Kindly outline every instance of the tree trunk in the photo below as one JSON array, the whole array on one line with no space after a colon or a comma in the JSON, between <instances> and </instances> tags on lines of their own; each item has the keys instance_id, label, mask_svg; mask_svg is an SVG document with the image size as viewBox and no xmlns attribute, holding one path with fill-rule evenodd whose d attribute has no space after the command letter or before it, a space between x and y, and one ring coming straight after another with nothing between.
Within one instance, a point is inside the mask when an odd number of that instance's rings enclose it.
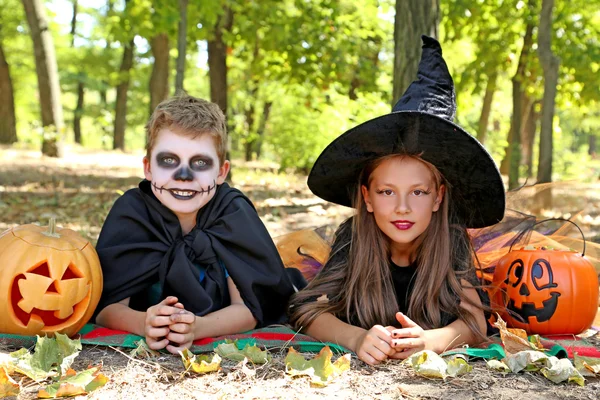
<instances>
[{"instance_id":1,"label":"tree trunk","mask_svg":"<svg viewBox=\"0 0 600 400\"><path fill-rule=\"evenodd\" d=\"M264 141L264 134L266 127L267 122L269 118L272 105L272 102L265 102L263 106L263 110L261 118L259 122L259 125L257 129L257 135L258 137L256 142L255 149L257 160L260 159L263 141Z\"/></svg>"},{"instance_id":2,"label":"tree trunk","mask_svg":"<svg viewBox=\"0 0 600 400\"><path fill-rule=\"evenodd\" d=\"M531 178L533 175L533 147L537 130L537 122L539 118L539 115L536 111L536 106L537 102L531 101L529 105L529 112L527 113L527 117L524 123L523 136L523 164L527 166L527 178Z\"/></svg>"},{"instance_id":3,"label":"tree trunk","mask_svg":"<svg viewBox=\"0 0 600 400\"><path fill-rule=\"evenodd\" d=\"M0 104L3 106L0 106L0 144L9 144L17 142L16 122L13 87L10 72L9 65L6 60L1 41L0 42Z\"/></svg>"},{"instance_id":4,"label":"tree trunk","mask_svg":"<svg viewBox=\"0 0 600 400\"><path fill-rule=\"evenodd\" d=\"M75 110L74 109L73 123L74 141L79 144L82 144L81 127L81 121L84 109L84 97L85 93L84 86L84 81L86 74L82 70L77 77L78 81L77 90L77 104ZM78 1L74 0L73 5L73 15L71 23L71 36L72 40L71 45L74 49L75 45L76 25L78 6Z\"/></svg>"},{"instance_id":5,"label":"tree trunk","mask_svg":"<svg viewBox=\"0 0 600 400\"><path fill-rule=\"evenodd\" d=\"M511 118L511 123L508 140L507 152L502 163L508 166L509 184L509 190L518 187L519 169L521 162L521 139L523 111L524 111L523 102L523 90L522 86L525 76L527 61L533 42L533 29L534 27L532 23L527 23L526 30L523 41L523 45L519 59L516 73L512 79L513 111Z\"/></svg>"},{"instance_id":6,"label":"tree trunk","mask_svg":"<svg viewBox=\"0 0 600 400\"><path fill-rule=\"evenodd\" d=\"M537 179L538 183L552 182L553 142L553 123L555 104L555 99L557 91L558 72L560 60L557 56L553 54L551 46L552 32L552 16L554 0L543 0L540 16L540 20L538 32L538 54L543 71L544 79L544 91L542 103L542 110L540 140L539 157Z\"/></svg>"},{"instance_id":7,"label":"tree trunk","mask_svg":"<svg viewBox=\"0 0 600 400\"><path fill-rule=\"evenodd\" d=\"M168 84L169 76L169 41L167 33L162 33L153 37L151 41L151 48L154 58L154 63L149 83L150 101L150 115L159 103L167 98L169 94L169 88Z\"/></svg>"},{"instance_id":8,"label":"tree trunk","mask_svg":"<svg viewBox=\"0 0 600 400\"><path fill-rule=\"evenodd\" d=\"M75 39L76 27L78 8L78 0L73 0L73 13L71 23L71 39L72 39L71 43L71 47L75 47L75 43L74 45Z\"/></svg>"},{"instance_id":9,"label":"tree trunk","mask_svg":"<svg viewBox=\"0 0 600 400\"><path fill-rule=\"evenodd\" d=\"M481 144L485 143L488 128L489 117L491 112L491 108L494 94L496 90L497 82L497 73L495 70L488 78L480 117L479 122L477 134L477 138Z\"/></svg>"},{"instance_id":10,"label":"tree trunk","mask_svg":"<svg viewBox=\"0 0 600 400\"><path fill-rule=\"evenodd\" d=\"M597 137L595 134L591 133L588 138L588 154L594 158L596 157L597 151Z\"/></svg>"},{"instance_id":11,"label":"tree trunk","mask_svg":"<svg viewBox=\"0 0 600 400\"><path fill-rule=\"evenodd\" d=\"M59 157L57 141L63 128L63 118L58 71L53 41L46 18L44 6L41 0L22 0L31 34L34 50L40 102L42 123L44 127L53 126L51 138L45 134L42 145L42 153L48 156Z\"/></svg>"},{"instance_id":12,"label":"tree trunk","mask_svg":"<svg viewBox=\"0 0 600 400\"><path fill-rule=\"evenodd\" d=\"M107 87L109 86L109 82L103 79L101 88L99 91L101 105L102 104L105 108L107 104ZM113 8L114 2L113 0L107 0L107 11L106 15L108 16L111 12ZM106 43L105 46L105 52L109 52L110 50L111 43L108 36L104 38Z\"/></svg>"},{"instance_id":13,"label":"tree trunk","mask_svg":"<svg viewBox=\"0 0 600 400\"><path fill-rule=\"evenodd\" d=\"M252 161L252 156L255 145L255 139L252 138L254 130L254 119L255 107L257 91L257 84L254 84L250 90L248 94L249 103L247 107L245 112L245 116L247 127L247 137L245 145L245 161Z\"/></svg>"},{"instance_id":14,"label":"tree trunk","mask_svg":"<svg viewBox=\"0 0 600 400\"><path fill-rule=\"evenodd\" d=\"M440 0L396 0L396 11L394 27L394 50L393 87L392 107L416 77L421 53L421 41L420 36L424 34L438 38L438 28L440 17Z\"/></svg>"},{"instance_id":15,"label":"tree trunk","mask_svg":"<svg viewBox=\"0 0 600 400\"><path fill-rule=\"evenodd\" d=\"M120 70L120 82L117 86L116 91L115 120L114 124L113 149L119 149L124 150L127 107L127 102L128 88L130 80L130 70L133 64L134 41L132 38L129 43L125 45Z\"/></svg>"},{"instance_id":16,"label":"tree trunk","mask_svg":"<svg viewBox=\"0 0 600 400\"><path fill-rule=\"evenodd\" d=\"M227 74L228 70L227 63L227 47L223 38L223 32L231 30L233 22L233 12L228 8L226 8L214 27L212 37L207 42L210 89L210 100L219 106L225 116L229 122L228 113L228 91ZM230 172L227 178L228 182L232 180L232 168L230 168ZM228 133L233 132L228 121ZM226 156L230 160L230 153L228 149Z\"/></svg>"},{"instance_id":17,"label":"tree trunk","mask_svg":"<svg viewBox=\"0 0 600 400\"><path fill-rule=\"evenodd\" d=\"M84 84L82 80L83 78L81 75L79 78L77 94L78 94L77 104L74 113L73 130L74 128L74 138L75 142L79 144L83 144L82 142L81 127L81 119L83 115L84 107L84 94L85 96Z\"/></svg>"},{"instance_id":18,"label":"tree trunk","mask_svg":"<svg viewBox=\"0 0 600 400\"><path fill-rule=\"evenodd\" d=\"M188 0L179 0L179 4L180 18L178 28L178 40L177 42L178 54L176 66L176 71L175 94L184 92L184 79L186 56L187 32L187 16Z\"/></svg>"}]
</instances>

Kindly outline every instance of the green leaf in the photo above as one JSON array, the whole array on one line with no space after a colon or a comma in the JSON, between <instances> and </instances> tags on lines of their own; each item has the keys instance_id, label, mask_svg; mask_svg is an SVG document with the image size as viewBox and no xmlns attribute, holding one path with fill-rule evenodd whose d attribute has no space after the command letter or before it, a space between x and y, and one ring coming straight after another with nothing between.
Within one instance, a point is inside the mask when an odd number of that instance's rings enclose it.
<instances>
[{"instance_id":1,"label":"green leaf","mask_svg":"<svg viewBox=\"0 0 600 400\"><path fill-rule=\"evenodd\" d=\"M455 355L445 360L447 364L447 372L448 376L455 377L463 375L473 370L473 366L469 365L467 361L463 356L459 355Z\"/></svg>"},{"instance_id":2,"label":"green leaf","mask_svg":"<svg viewBox=\"0 0 600 400\"><path fill-rule=\"evenodd\" d=\"M131 350L129 354L133 358L138 358L147 359L154 358L160 356L160 352L150 349L144 339L140 339L142 340L137 341L137 347Z\"/></svg>"},{"instance_id":3,"label":"green leaf","mask_svg":"<svg viewBox=\"0 0 600 400\"><path fill-rule=\"evenodd\" d=\"M337 376L350 368L350 353L340 357L333 363L331 363L332 353L329 347L325 346L316 357L308 361L291 346L285 360L286 373L292 376L309 376L311 379L311 384L320 387L325 386L333 380Z\"/></svg>"},{"instance_id":4,"label":"green leaf","mask_svg":"<svg viewBox=\"0 0 600 400\"><path fill-rule=\"evenodd\" d=\"M600 358L579 356L576 352L574 358L574 364L575 368L579 371L582 376L595 376L600 374Z\"/></svg>"},{"instance_id":5,"label":"green leaf","mask_svg":"<svg viewBox=\"0 0 600 400\"><path fill-rule=\"evenodd\" d=\"M271 360L271 355L267 350L262 350L255 345L250 346L248 343L241 351L237 346L237 341L231 342L232 341L227 341L218 345L215 350L216 353L223 358L235 361L243 361L245 357L254 364L264 364Z\"/></svg>"},{"instance_id":6,"label":"green leaf","mask_svg":"<svg viewBox=\"0 0 600 400\"><path fill-rule=\"evenodd\" d=\"M98 373L100 367L93 367L84 371L63 377L58 381L38 391L38 398L50 398L69 397L86 394L90 391L95 389L105 384L108 380L104 375Z\"/></svg>"},{"instance_id":7,"label":"green leaf","mask_svg":"<svg viewBox=\"0 0 600 400\"><path fill-rule=\"evenodd\" d=\"M208 355L195 355L188 350L190 349L185 349L180 352L181 357L186 370L191 370L199 374L203 374L218 371L220 368L221 358L218 354Z\"/></svg>"}]
</instances>

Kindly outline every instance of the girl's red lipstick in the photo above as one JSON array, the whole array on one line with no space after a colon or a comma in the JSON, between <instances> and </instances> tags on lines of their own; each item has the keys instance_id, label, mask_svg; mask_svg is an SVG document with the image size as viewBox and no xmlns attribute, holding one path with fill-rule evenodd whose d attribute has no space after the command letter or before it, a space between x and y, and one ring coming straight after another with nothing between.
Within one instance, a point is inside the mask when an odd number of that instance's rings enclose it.
<instances>
[{"instance_id":1,"label":"girl's red lipstick","mask_svg":"<svg viewBox=\"0 0 600 400\"><path fill-rule=\"evenodd\" d=\"M402 230L407 230L411 228L414 224L415 223L410 221L404 220L398 220L396 221L392 221L392 223L397 229Z\"/></svg>"}]
</instances>

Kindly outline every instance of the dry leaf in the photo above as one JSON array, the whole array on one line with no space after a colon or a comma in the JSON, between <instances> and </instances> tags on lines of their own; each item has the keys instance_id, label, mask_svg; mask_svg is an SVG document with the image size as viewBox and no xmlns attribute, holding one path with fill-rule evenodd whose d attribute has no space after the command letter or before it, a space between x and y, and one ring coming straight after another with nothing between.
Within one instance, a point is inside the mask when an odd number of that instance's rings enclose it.
<instances>
[{"instance_id":1,"label":"dry leaf","mask_svg":"<svg viewBox=\"0 0 600 400\"><path fill-rule=\"evenodd\" d=\"M543 346L541 349L529 342L526 332L521 329L508 329L505 321L497 314L497 320L494 324L500 331L501 338L505 351L507 355L515 354L521 351L532 350L543 350Z\"/></svg>"},{"instance_id":2,"label":"dry leaf","mask_svg":"<svg viewBox=\"0 0 600 400\"><path fill-rule=\"evenodd\" d=\"M12 396L18 396L20 391L20 385L9 376L8 373L4 367L0 367L0 398Z\"/></svg>"},{"instance_id":3,"label":"dry leaf","mask_svg":"<svg viewBox=\"0 0 600 400\"><path fill-rule=\"evenodd\" d=\"M350 353L340 357L333 363L331 363L332 353L329 347L325 346L312 360L307 360L299 353L294 348L290 347L285 362L286 373L292 376L310 376L312 385L323 387L328 384L337 376L350 368Z\"/></svg>"},{"instance_id":4,"label":"dry leaf","mask_svg":"<svg viewBox=\"0 0 600 400\"><path fill-rule=\"evenodd\" d=\"M220 369L221 357L217 354L213 354L212 357L209 355L195 355L188 350L190 349L185 349L179 352L186 370L191 370L199 374L203 374L217 371Z\"/></svg>"},{"instance_id":5,"label":"dry leaf","mask_svg":"<svg viewBox=\"0 0 600 400\"><path fill-rule=\"evenodd\" d=\"M144 339L142 339L134 343L137 343L137 347L130 351L129 355L133 358L149 359L159 357L160 353L157 351L149 348L149 347Z\"/></svg>"}]
</instances>

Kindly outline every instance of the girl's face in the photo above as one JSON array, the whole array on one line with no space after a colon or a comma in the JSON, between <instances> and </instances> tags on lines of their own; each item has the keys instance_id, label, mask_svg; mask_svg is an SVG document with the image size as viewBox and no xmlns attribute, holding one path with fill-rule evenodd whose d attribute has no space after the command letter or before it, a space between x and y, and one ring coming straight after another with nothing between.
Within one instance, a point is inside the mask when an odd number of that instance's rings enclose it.
<instances>
[{"instance_id":1,"label":"girl's face","mask_svg":"<svg viewBox=\"0 0 600 400\"><path fill-rule=\"evenodd\" d=\"M193 138L179 134L170 128L164 128L158 133L155 145L151 152L151 159L144 157L144 170L146 179L151 181L152 191L162 204L175 213L180 220L186 220L195 219L197 212L213 198L218 185L223 183L229 170L229 162L225 161L223 166L219 168L219 160L213 139L209 133Z\"/></svg>"},{"instance_id":2,"label":"girl's face","mask_svg":"<svg viewBox=\"0 0 600 400\"><path fill-rule=\"evenodd\" d=\"M370 175L368 189L364 184L361 188L367 211L373 213L376 222L381 231L391 240L392 260L408 261L408 254L414 241L426 230L431 220L433 213L439 209L443 197L444 189L443 185L437 191L432 173L424 163L409 157L394 157L383 161Z\"/></svg>"}]
</instances>

